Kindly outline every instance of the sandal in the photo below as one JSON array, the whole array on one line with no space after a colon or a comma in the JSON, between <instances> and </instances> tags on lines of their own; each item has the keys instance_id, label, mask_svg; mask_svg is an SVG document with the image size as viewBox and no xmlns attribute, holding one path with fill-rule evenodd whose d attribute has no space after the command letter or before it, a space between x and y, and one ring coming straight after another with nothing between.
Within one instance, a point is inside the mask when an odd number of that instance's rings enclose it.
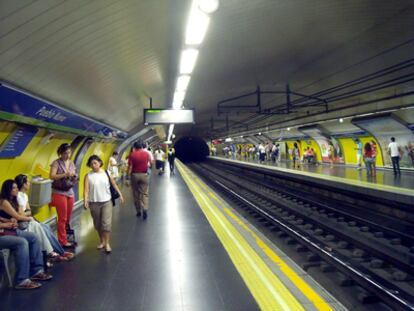
<instances>
[{"instance_id":1,"label":"sandal","mask_svg":"<svg viewBox=\"0 0 414 311\"><path fill-rule=\"evenodd\" d=\"M111 247L109 246L111 245L107 245L106 244L105 249L106 254L110 254L112 251Z\"/></svg>"},{"instance_id":2,"label":"sandal","mask_svg":"<svg viewBox=\"0 0 414 311\"><path fill-rule=\"evenodd\" d=\"M104 248L106 246L103 244L99 244L97 247L98 250L100 250Z\"/></svg>"},{"instance_id":3,"label":"sandal","mask_svg":"<svg viewBox=\"0 0 414 311\"><path fill-rule=\"evenodd\" d=\"M75 256L75 254L71 252L64 252L63 256L61 257L63 257L68 261L72 260Z\"/></svg>"},{"instance_id":4,"label":"sandal","mask_svg":"<svg viewBox=\"0 0 414 311\"><path fill-rule=\"evenodd\" d=\"M19 289L26 290L41 288L42 284L28 280L30 281L23 282L16 286L15 285L15 289L21 290Z\"/></svg>"},{"instance_id":5,"label":"sandal","mask_svg":"<svg viewBox=\"0 0 414 311\"><path fill-rule=\"evenodd\" d=\"M67 258L63 256L57 255L59 256L56 256L49 258L49 261L52 262L56 262L56 263L60 262L67 261Z\"/></svg>"},{"instance_id":6,"label":"sandal","mask_svg":"<svg viewBox=\"0 0 414 311\"><path fill-rule=\"evenodd\" d=\"M54 277L50 274L48 274L44 272L38 272L38 273L31 277L30 279L33 281L47 281L52 279Z\"/></svg>"}]
</instances>

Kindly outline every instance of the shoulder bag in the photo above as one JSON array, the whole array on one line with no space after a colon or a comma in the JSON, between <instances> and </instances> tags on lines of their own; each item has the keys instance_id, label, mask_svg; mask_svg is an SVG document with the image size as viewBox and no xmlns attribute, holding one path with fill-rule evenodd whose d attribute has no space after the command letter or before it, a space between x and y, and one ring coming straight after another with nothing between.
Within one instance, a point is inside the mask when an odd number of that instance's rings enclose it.
<instances>
[{"instance_id":1,"label":"shoulder bag","mask_svg":"<svg viewBox=\"0 0 414 311\"><path fill-rule=\"evenodd\" d=\"M111 199L113 206L117 205L115 203L115 202L120 196L119 194L114 187L113 188L112 182L107 170L105 170L105 172L108 178L110 187Z\"/></svg>"}]
</instances>

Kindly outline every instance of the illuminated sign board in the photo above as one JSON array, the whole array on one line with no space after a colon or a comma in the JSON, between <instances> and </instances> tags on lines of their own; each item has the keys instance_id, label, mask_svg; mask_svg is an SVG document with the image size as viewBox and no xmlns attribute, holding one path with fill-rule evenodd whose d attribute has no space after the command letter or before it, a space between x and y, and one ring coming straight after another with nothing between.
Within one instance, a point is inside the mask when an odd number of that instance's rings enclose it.
<instances>
[{"instance_id":1,"label":"illuminated sign board","mask_svg":"<svg viewBox=\"0 0 414 311\"><path fill-rule=\"evenodd\" d=\"M194 123L194 109L144 109L144 121L145 125L156 124L177 124Z\"/></svg>"}]
</instances>

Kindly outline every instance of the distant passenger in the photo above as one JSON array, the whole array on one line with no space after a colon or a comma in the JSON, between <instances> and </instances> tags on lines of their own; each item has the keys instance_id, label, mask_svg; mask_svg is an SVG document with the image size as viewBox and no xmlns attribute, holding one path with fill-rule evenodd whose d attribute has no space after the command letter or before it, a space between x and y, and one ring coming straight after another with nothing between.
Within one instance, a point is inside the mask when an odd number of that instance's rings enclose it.
<instances>
[{"instance_id":1,"label":"distant passenger","mask_svg":"<svg viewBox=\"0 0 414 311\"><path fill-rule=\"evenodd\" d=\"M110 244L110 235L112 227L112 222L113 202L111 202L111 196L110 185L112 185L118 193L120 197L120 202L124 204L124 199L122 193L119 189L113 177L109 175L106 171L102 169L103 162L97 155L93 155L88 158L87 164L92 170L87 174L85 175L84 184L84 208L87 209L89 208L92 216L95 229L98 233L100 239L100 243L97 247L97 249L104 249L106 253L111 253L112 250Z\"/></svg>"},{"instance_id":2,"label":"distant passenger","mask_svg":"<svg viewBox=\"0 0 414 311\"><path fill-rule=\"evenodd\" d=\"M356 154L357 158L357 169L360 170L362 169L362 152L363 146L361 141L357 138L358 139L355 139L356 146L355 150L358 152Z\"/></svg>"},{"instance_id":3,"label":"distant passenger","mask_svg":"<svg viewBox=\"0 0 414 311\"><path fill-rule=\"evenodd\" d=\"M261 163L265 161L266 154L266 150L265 146L261 143L260 143L258 148L259 156L259 162Z\"/></svg>"},{"instance_id":4,"label":"distant passenger","mask_svg":"<svg viewBox=\"0 0 414 311\"><path fill-rule=\"evenodd\" d=\"M160 149L162 148L158 147L157 148L154 153L154 155L156 163L156 168L158 171L158 175L162 175L164 172L165 165L164 161L165 153Z\"/></svg>"},{"instance_id":5,"label":"distant passenger","mask_svg":"<svg viewBox=\"0 0 414 311\"><path fill-rule=\"evenodd\" d=\"M23 221L19 223L19 228L26 231L35 233L41 244L41 248L48 256L48 261L55 262L67 261L73 258L74 254L71 252L65 252L50 228L49 225L41 223L34 219L33 221L25 222ZM30 183L27 176L23 174L20 174L15 177L15 182L19 190L18 195L17 193L18 211L20 217L31 217L32 214L27 193L30 188Z\"/></svg>"},{"instance_id":6,"label":"distant passenger","mask_svg":"<svg viewBox=\"0 0 414 311\"><path fill-rule=\"evenodd\" d=\"M154 163L154 157L150 147L147 144L145 149L149 155L150 159L149 157L148 168L147 175L150 176L151 176L152 170L152 163Z\"/></svg>"},{"instance_id":7,"label":"distant passenger","mask_svg":"<svg viewBox=\"0 0 414 311\"><path fill-rule=\"evenodd\" d=\"M108 168L108 170L110 174L115 180L119 177L119 173L117 159L118 155L119 155L117 151L114 151L109 159Z\"/></svg>"},{"instance_id":8,"label":"distant passenger","mask_svg":"<svg viewBox=\"0 0 414 311\"><path fill-rule=\"evenodd\" d=\"M372 176L375 177L376 175L376 165L377 149L377 145L375 141L373 140L371 140L370 145L371 145L372 153L372 160L373 158L372 165Z\"/></svg>"},{"instance_id":9,"label":"distant passenger","mask_svg":"<svg viewBox=\"0 0 414 311\"><path fill-rule=\"evenodd\" d=\"M370 177L372 176L372 168L373 158L373 154L372 150L371 145L368 141L364 146L364 161L366 166L367 172L367 176Z\"/></svg>"},{"instance_id":10,"label":"distant passenger","mask_svg":"<svg viewBox=\"0 0 414 311\"><path fill-rule=\"evenodd\" d=\"M399 163L401 154L401 149L397 142L396 142L394 137L391 137L391 142L388 146L388 152L391 158L393 167L394 175L401 174L400 169Z\"/></svg>"},{"instance_id":11,"label":"distant passenger","mask_svg":"<svg viewBox=\"0 0 414 311\"><path fill-rule=\"evenodd\" d=\"M300 168L300 164L299 166L300 160L300 151L297 143L295 141L294 146L294 147L292 151L293 168L296 168L296 163L298 164L297 168Z\"/></svg>"},{"instance_id":12,"label":"distant passenger","mask_svg":"<svg viewBox=\"0 0 414 311\"><path fill-rule=\"evenodd\" d=\"M60 145L57 151L59 158L53 161L51 165L50 177L53 181L52 186L52 199L51 206L55 206L58 216L57 229L59 242L64 247L70 248L74 246L73 244L68 242L66 230L70 228L70 223L74 202L74 194L73 187L77 181L78 177L76 173L76 168L74 163L70 159L72 151L70 144L65 143Z\"/></svg>"},{"instance_id":13,"label":"distant passenger","mask_svg":"<svg viewBox=\"0 0 414 311\"><path fill-rule=\"evenodd\" d=\"M20 218L16 211L18 208L17 198L18 190L17 184L12 180L6 180L2 185L0 197L0 228L2 229L0 233L0 248L5 248L9 249L15 254L16 274L15 279L16 289L35 289L42 285L35 281L46 281L52 279L52 275L45 273L43 267L43 258L39 241L34 233L18 230L16 218ZM33 217L27 217L28 221L33 221Z\"/></svg>"},{"instance_id":14,"label":"distant passenger","mask_svg":"<svg viewBox=\"0 0 414 311\"><path fill-rule=\"evenodd\" d=\"M170 174L174 175L175 163L175 150L174 148L170 148L168 152L168 159L170 170Z\"/></svg>"},{"instance_id":15,"label":"distant passenger","mask_svg":"<svg viewBox=\"0 0 414 311\"><path fill-rule=\"evenodd\" d=\"M148 153L144 148L144 146L142 142L139 141L134 143L134 150L129 157L128 162L128 171L131 181L131 185L133 192L134 201L136 210L136 216L140 218L143 213L143 220L147 219L148 213L149 187L148 177L147 172L148 168L148 164L150 161L150 157Z\"/></svg>"},{"instance_id":16,"label":"distant passenger","mask_svg":"<svg viewBox=\"0 0 414 311\"><path fill-rule=\"evenodd\" d=\"M328 148L328 157L330 164L331 167L333 167L335 156L334 151L334 147L332 143L329 143Z\"/></svg>"},{"instance_id":17,"label":"distant passenger","mask_svg":"<svg viewBox=\"0 0 414 311\"><path fill-rule=\"evenodd\" d=\"M407 147L408 151L408 156L410 157L413 168L414 166L414 145L412 143L408 143Z\"/></svg>"}]
</instances>

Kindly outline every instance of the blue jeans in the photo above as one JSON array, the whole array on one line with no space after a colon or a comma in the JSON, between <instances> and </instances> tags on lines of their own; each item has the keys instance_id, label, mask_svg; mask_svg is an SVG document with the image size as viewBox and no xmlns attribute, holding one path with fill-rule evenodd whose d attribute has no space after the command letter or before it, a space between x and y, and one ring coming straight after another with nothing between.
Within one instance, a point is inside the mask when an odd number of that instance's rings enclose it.
<instances>
[{"instance_id":1,"label":"blue jeans","mask_svg":"<svg viewBox=\"0 0 414 311\"><path fill-rule=\"evenodd\" d=\"M392 161L393 168L394 174L400 174L400 167L399 165L400 157L398 156L394 157L391 157Z\"/></svg>"},{"instance_id":2,"label":"blue jeans","mask_svg":"<svg viewBox=\"0 0 414 311\"><path fill-rule=\"evenodd\" d=\"M51 230L49 225L41 223L42 228L43 228L46 235L53 248L53 250L63 257L64 253L64 250Z\"/></svg>"},{"instance_id":3,"label":"blue jeans","mask_svg":"<svg viewBox=\"0 0 414 311\"><path fill-rule=\"evenodd\" d=\"M16 273L15 278L15 284L18 285L37 273L43 271L43 259L40 244L34 233L20 231L22 232L18 232L18 236L0 236L0 248L6 248L11 250L15 258Z\"/></svg>"}]
</instances>

